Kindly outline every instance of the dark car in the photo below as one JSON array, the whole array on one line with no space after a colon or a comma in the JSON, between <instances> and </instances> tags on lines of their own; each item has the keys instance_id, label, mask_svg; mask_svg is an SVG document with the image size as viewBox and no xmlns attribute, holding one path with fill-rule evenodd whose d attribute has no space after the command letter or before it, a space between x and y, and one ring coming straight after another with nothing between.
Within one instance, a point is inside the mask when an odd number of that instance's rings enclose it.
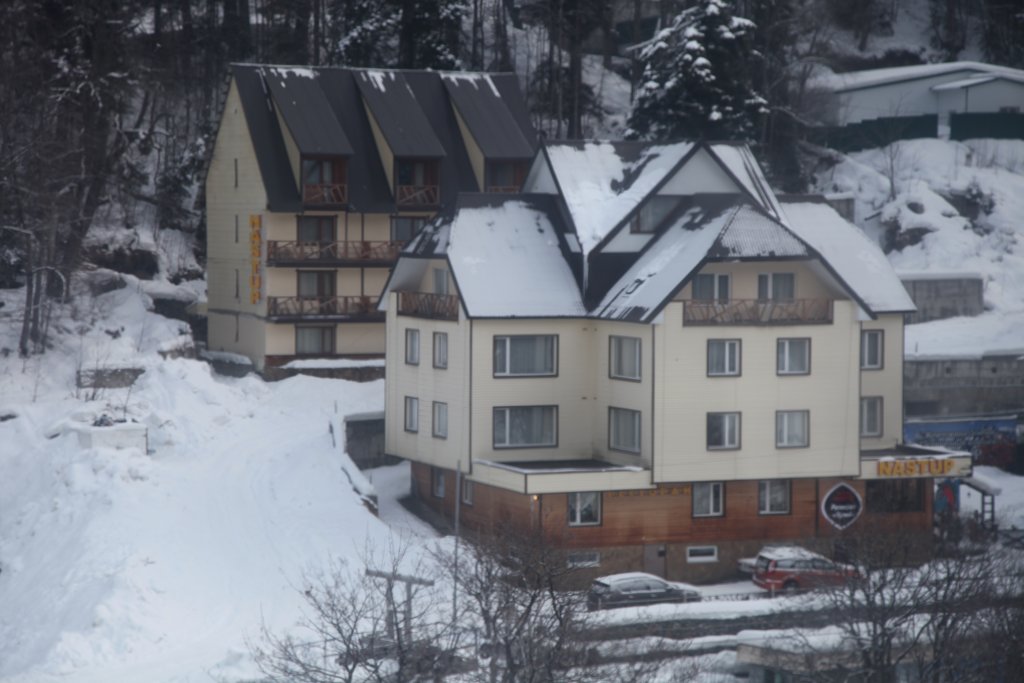
<instances>
[{"instance_id":1,"label":"dark car","mask_svg":"<svg viewBox=\"0 0 1024 683\"><path fill-rule=\"evenodd\" d=\"M859 576L858 570L853 566L835 562L809 550L795 546L763 548L755 560L753 581L756 585L774 593L780 591L792 594L801 591L817 588L841 585Z\"/></svg>"},{"instance_id":2,"label":"dark car","mask_svg":"<svg viewBox=\"0 0 1024 683\"><path fill-rule=\"evenodd\" d=\"M694 586L684 583L667 581L657 576L639 572L633 572L600 577L594 580L587 595L587 609L592 610L671 602L696 602L702 599L700 591Z\"/></svg>"}]
</instances>

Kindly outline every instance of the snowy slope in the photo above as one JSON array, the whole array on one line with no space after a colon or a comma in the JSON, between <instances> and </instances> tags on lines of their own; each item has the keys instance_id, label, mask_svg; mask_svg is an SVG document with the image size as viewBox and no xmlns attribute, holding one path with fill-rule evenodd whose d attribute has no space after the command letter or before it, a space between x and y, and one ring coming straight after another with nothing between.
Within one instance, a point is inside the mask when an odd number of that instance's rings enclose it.
<instances>
[{"instance_id":1,"label":"snowy slope","mask_svg":"<svg viewBox=\"0 0 1024 683\"><path fill-rule=\"evenodd\" d=\"M257 637L261 620L277 631L296 622L303 573L320 568L332 557L357 558L367 545L384 545L393 532L363 506L343 468L367 491L371 488L333 441L327 426L346 414L382 408L384 383L357 384L301 376L270 385L255 378L227 379L213 376L205 364L191 360L162 360L154 351L179 333L178 324L145 311L141 293L130 288L100 296L93 304L104 314L92 328L86 319L61 318L55 351L24 362L11 355L0 359L0 413L17 415L0 423L0 659L0 681L209 681L212 674L233 680L253 674L245 639ZM82 448L74 429L101 414L133 418L149 426L149 454L137 449ZM141 364L147 370L132 390L104 390L94 398L72 387L79 357L86 368L97 364ZM0 347L13 348L17 292L1 292ZM105 330L120 331L115 340Z\"/></svg>"}]
</instances>

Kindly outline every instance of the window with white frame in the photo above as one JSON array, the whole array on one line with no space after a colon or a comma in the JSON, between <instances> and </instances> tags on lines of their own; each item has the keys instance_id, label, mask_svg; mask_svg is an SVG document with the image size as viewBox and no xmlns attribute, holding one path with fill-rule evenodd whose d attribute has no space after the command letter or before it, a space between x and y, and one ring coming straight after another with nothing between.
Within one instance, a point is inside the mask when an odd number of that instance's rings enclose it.
<instances>
[{"instance_id":1,"label":"window with white frame","mask_svg":"<svg viewBox=\"0 0 1024 683\"><path fill-rule=\"evenodd\" d=\"M860 365L861 369L881 369L883 365L883 330L863 330L861 334Z\"/></svg>"},{"instance_id":2,"label":"window with white frame","mask_svg":"<svg viewBox=\"0 0 1024 683\"><path fill-rule=\"evenodd\" d=\"M641 411L613 407L609 407L609 449L639 454L641 449L640 441L641 419Z\"/></svg>"},{"instance_id":3,"label":"window with white frame","mask_svg":"<svg viewBox=\"0 0 1024 683\"><path fill-rule=\"evenodd\" d=\"M474 485L473 481L463 478L461 481L461 491L460 499L463 505L473 505L474 497Z\"/></svg>"},{"instance_id":4,"label":"window with white frame","mask_svg":"<svg viewBox=\"0 0 1024 683\"><path fill-rule=\"evenodd\" d=\"M790 512L791 485L789 480L761 480L758 485L758 506L759 514L765 515L776 514L786 514Z\"/></svg>"},{"instance_id":5,"label":"window with white frame","mask_svg":"<svg viewBox=\"0 0 1024 683\"><path fill-rule=\"evenodd\" d=\"M736 412L707 413L707 446L708 450L738 449L740 441L740 413Z\"/></svg>"},{"instance_id":6,"label":"window with white frame","mask_svg":"<svg viewBox=\"0 0 1024 683\"><path fill-rule=\"evenodd\" d=\"M860 436L865 437L877 437L882 435L883 429L883 401L882 397L863 397L860 401Z\"/></svg>"},{"instance_id":7,"label":"window with white frame","mask_svg":"<svg viewBox=\"0 0 1024 683\"><path fill-rule=\"evenodd\" d=\"M431 469L431 489L433 497L444 498L445 494L445 479L444 472L441 468L433 467Z\"/></svg>"},{"instance_id":8,"label":"window with white frame","mask_svg":"<svg viewBox=\"0 0 1024 683\"><path fill-rule=\"evenodd\" d=\"M720 482L699 482L693 484L693 494L692 498L693 506L692 513L694 517L712 517L724 515L724 484Z\"/></svg>"},{"instance_id":9,"label":"window with white frame","mask_svg":"<svg viewBox=\"0 0 1024 683\"><path fill-rule=\"evenodd\" d=\"M433 268L433 276L434 294L441 295L448 295L449 291L448 282L448 275L446 270L442 268Z\"/></svg>"},{"instance_id":10,"label":"window with white frame","mask_svg":"<svg viewBox=\"0 0 1024 683\"><path fill-rule=\"evenodd\" d=\"M567 494L568 504L567 516L569 526L578 526L599 525L601 521L601 492L577 492Z\"/></svg>"},{"instance_id":11,"label":"window with white frame","mask_svg":"<svg viewBox=\"0 0 1024 683\"><path fill-rule=\"evenodd\" d=\"M702 546L687 546L686 553L688 563L710 563L718 561L718 550L717 546L711 545L704 545Z\"/></svg>"},{"instance_id":12,"label":"window with white frame","mask_svg":"<svg viewBox=\"0 0 1024 683\"><path fill-rule=\"evenodd\" d=\"M495 448L517 448L555 446L557 441L557 406L517 406L515 407L497 407L493 409L493 444Z\"/></svg>"},{"instance_id":13,"label":"window with white frame","mask_svg":"<svg viewBox=\"0 0 1024 683\"><path fill-rule=\"evenodd\" d=\"M448 366L448 337L447 333L441 332L433 332L433 368L446 369Z\"/></svg>"},{"instance_id":14,"label":"window with white frame","mask_svg":"<svg viewBox=\"0 0 1024 683\"><path fill-rule=\"evenodd\" d=\"M810 338L779 338L777 342L777 375L799 375L810 374Z\"/></svg>"},{"instance_id":15,"label":"window with white frame","mask_svg":"<svg viewBox=\"0 0 1024 683\"><path fill-rule=\"evenodd\" d=\"M710 301L727 302L730 297L730 278L728 274L699 274L694 277L692 287L692 299L699 301Z\"/></svg>"},{"instance_id":16,"label":"window with white frame","mask_svg":"<svg viewBox=\"0 0 1024 683\"><path fill-rule=\"evenodd\" d=\"M809 443L809 411L803 410L794 411L776 411L776 448L792 448L807 447Z\"/></svg>"},{"instance_id":17,"label":"window with white frame","mask_svg":"<svg viewBox=\"0 0 1024 683\"><path fill-rule=\"evenodd\" d=\"M418 329L410 328L405 329L405 364L418 365L420 358L419 348L420 336Z\"/></svg>"},{"instance_id":18,"label":"window with white frame","mask_svg":"<svg viewBox=\"0 0 1024 683\"><path fill-rule=\"evenodd\" d=\"M567 566L570 568L581 568L596 567L600 566L600 552L596 551L575 551L567 553Z\"/></svg>"},{"instance_id":19,"label":"window with white frame","mask_svg":"<svg viewBox=\"0 0 1024 683\"><path fill-rule=\"evenodd\" d=\"M641 339L636 337L610 336L610 377L618 379L641 380Z\"/></svg>"},{"instance_id":20,"label":"window with white frame","mask_svg":"<svg viewBox=\"0 0 1024 683\"><path fill-rule=\"evenodd\" d=\"M408 432L418 432L418 398L414 397L406 396L404 400L404 429Z\"/></svg>"},{"instance_id":21,"label":"window with white frame","mask_svg":"<svg viewBox=\"0 0 1024 683\"><path fill-rule=\"evenodd\" d=\"M737 339L710 339L707 343L707 376L740 376L741 360L741 342Z\"/></svg>"},{"instance_id":22,"label":"window with white frame","mask_svg":"<svg viewBox=\"0 0 1024 683\"><path fill-rule=\"evenodd\" d=\"M439 438L447 438L448 434L448 408L447 403L434 401L432 405L432 436Z\"/></svg>"},{"instance_id":23,"label":"window with white frame","mask_svg":"<svg viewBox=\"0 0 1024 683\"><path fill-rule=\"evenodd\" d=\"M630 233L653 233L679 203L680 198L676 196L662 195L653 195L635 213L630 222Z\"/></svg>"},{"instance_id":24,"label":"window with white frame","mask_svg":"<svg viewBox=\"0 0 1024 683\"><path fill-rule=\"evenodd\" d=\"M557 371L557 337L553 335L517 335L513 336L494 336L494 375L499 377L516 376L548 376L555 375Z\"/></svg>"},{"instance_id":25,"label":"window with white frame","mask_svg":"<svg viewBox=\"0 0 1024 683\"><path fill-rule=\"evenodd\" d=\"M758 274L758 299L762 301L788 301L795 299L795 275L792 273L769 273L769 274Z\"/></svg>"}]
</instances>

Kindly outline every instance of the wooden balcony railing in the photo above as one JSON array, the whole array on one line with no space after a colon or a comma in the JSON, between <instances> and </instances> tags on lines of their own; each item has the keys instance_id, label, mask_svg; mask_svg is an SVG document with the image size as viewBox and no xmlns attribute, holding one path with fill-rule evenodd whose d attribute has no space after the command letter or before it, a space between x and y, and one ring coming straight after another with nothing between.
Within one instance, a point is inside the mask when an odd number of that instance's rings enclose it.
<instances>
[{"instance_id":1,"label":"wooden balcony railing","mask_svg":"<svg viewBox=\"0 0 1024 683\"><path fill-rule=\"evenodd\" d=\"M348 262L357 262L361 263L369 261L388 262L395 262L404 243L397 241L358 241L336 242L306 242L269 240L267 244L267 261L269 265L285 265L299 263L319 263L330 264Z\"/></svg>"},{"instance_id":2,"label":"wooden balcony railing","mask_svg":"<svg viewBox=\"0 0 1024 683\"><path fill-rule=\"evenodd\" d=\"M491 185L486 187L486 192L491 193L518 193L521 188L517 185Z\"/></svg>"},{"instance_id":3,"label":"wooden balcony railing","mask_svg":"<svg viewBox=\"0 0 1024 683\"><path fill-rule=\"evenodd\" d=\"M303 202L307 204L325 204L329 205L342 204L347 204L347 184L307 184L303 186Z\"/></svg>"},{"instance_id":4,"label":"wooden balcony railing","mask_svg":"<svg viewBox=\"0 0 1024 683\"><path fill-rule=\"evenodd\" d=\"M437 205L439 202L439 186L435 185L396 185L396 203L402 205Z\"/></svg>"},{"instance_id":5,"label":"wooden balcony railing","mask_svg":"<svg viewBox=\"0 0 1024 683\"><path fill-rule=\"evenodd\" d=\"M458 320L458 297L453 295L444 295L415 292L399 292L398 307L398 313L402 315L437 319L452 320Z\"/></svg>"},{"instance_id":6,"label":"wooden balcony railing","mask_svg":"<svg viewBox=\"0 0 1024 683\"><path fill-rule=\"evenodd\" d=\"M798 299L786 301L744 300L733 299L726 301L684 301L684 309L683 320L685 325L775 325L798 324L827 324L833 321L833 301L829 299Z\"/></svg>"},{"instance_id":7,"label":"wooden balcony railing","mask_svg":"<svg viewBox=\"0 0 1024 683\"><path fill-rule=\"evenodd\" d=\"M268 317L279 319L328 318L367 320L383 320L384 314L376 309L378 297L372 296L328 296L306 297L297 296L281 297L272 296L267 298L268 306Z\"/></svg>"}]
</instances>

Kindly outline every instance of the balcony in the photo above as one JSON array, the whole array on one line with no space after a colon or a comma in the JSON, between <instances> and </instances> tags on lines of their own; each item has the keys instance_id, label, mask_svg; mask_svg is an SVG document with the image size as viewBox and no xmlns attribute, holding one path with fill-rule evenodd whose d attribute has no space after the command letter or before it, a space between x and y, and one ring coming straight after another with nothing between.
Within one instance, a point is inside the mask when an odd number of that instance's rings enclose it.
<instances>
[{"instance_id":1,"label":"balcony","mask_svg":"<svg viewBox=\"0 0 1024 683\"><path fill-rule=\"evenodd\" d=\"M383 322L385 314L376 310L378 296L326 296L304 297L297 296L281 297L270 296L267 300L267 317L278 322L311 321L332 321Z\"/></svg>"},{"instance_id":2,"label":"balcony","mask_svg":"<svg viewBox=\"0 0 1024 683\"><path fill-rule=\"evenodd\" d=\"M309 205L343 205L347 204L347 185L339 183L332 183L330 184L307 184L303 186L303 203Z\"/></svg>"},{"instance_id":3,"label":"balcony","mask_svg":"<svg viewBox=\"0 0 1024 683\"><path fill-rule=\"evenodd\" d=\"M267 263L271 266L298 267L305 265L317 265L334 266L345 265L368 266L388 266L395 262L404 243L396 241L304 242L269 240L267 244Z\"/></svg>"},{"instance_id":4,"label":"balcony","mask_svg":"<svg viewBox=\"0 0 1024 683\"><path fill-rule=\"evenodd\" d=\"M439 204L439 185L397 185L395 194L396 200L396 204L404 206L434 206Z\"/></svg>"},{"instance_id":5,"label":"balcony","mask_svg":"<svg viewBox=\"0 0 1024 683\"><path fill-rule=\"evenodd\" d=\"M732 299L727 301L684 301L683 321L685 325L777 325L830 324L833 319L833 301L829 299L797 299L785 301L747 300Z\"/></svg>"},{"instance_id":6,"label":"balcony","mask_svg":"<svg viewBox=\"0 0 1024 683\"><path fill-rule=\"evenodd\" d=\"M417 317L447 320L457 320L459 308L457 296L414 292L398 292L398 314Z\"/></svg>"}]
</instances>

